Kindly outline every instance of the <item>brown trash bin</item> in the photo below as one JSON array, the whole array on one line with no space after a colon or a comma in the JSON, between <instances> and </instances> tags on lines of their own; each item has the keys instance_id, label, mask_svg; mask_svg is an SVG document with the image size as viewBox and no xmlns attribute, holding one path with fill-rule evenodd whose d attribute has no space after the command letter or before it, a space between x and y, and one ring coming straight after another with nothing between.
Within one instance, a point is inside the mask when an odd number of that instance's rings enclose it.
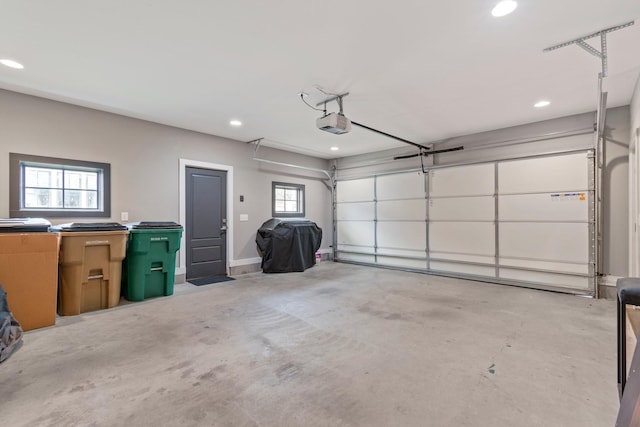
<instances>
[{"instance_id":1,"label":"brown trash bin","mask_svg":"<svg viewBox=\"0 0 640 427\"><path fill-rule=\"evenodd\" d=\"M91 311L114 307L119 304L121 291L121 284L122 262L126 254L127 237L129 233L126 229L100 229L100 231L66 231L63 225L61 233L58 309L58 313L63 316L74 315ZM87 230L91 230L90 226L85 228Z\"/></svg>"},{"instance_id":2,"label":"brown trash bin","mask_svg":"<svg viewBox=\"0 0 640 427\"><path fill-rule=\"evenodd\" d=\"M59 235L55 233L41 232L26 232L29 227L19 232L8 230L0 234L0 280L7 294L7 301L12 312L24 331L54 325L56 316L56 301L58 278Z\"/></svg>"}]
</instances>

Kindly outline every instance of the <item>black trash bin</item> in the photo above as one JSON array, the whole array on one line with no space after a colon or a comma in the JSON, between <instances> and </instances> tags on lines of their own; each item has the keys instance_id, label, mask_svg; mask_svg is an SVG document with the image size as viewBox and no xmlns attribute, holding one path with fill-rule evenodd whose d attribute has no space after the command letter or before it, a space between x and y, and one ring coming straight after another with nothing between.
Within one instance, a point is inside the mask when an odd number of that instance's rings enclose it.
<instances>
[{"instance_id":1,"label":"black trash bin","mask_svg":"<svg viewBox=\"0 0 640 427\"><path fill-rule=\"evenodd\" d=\"M257 233L256 242L261 253L262 259L261 268L266 273L301 272L316 264L315 252L320 248L322 237L322 229L313 222L308 220L294 220L273 218L263 223Z\"/></svg>"}]
</instances>

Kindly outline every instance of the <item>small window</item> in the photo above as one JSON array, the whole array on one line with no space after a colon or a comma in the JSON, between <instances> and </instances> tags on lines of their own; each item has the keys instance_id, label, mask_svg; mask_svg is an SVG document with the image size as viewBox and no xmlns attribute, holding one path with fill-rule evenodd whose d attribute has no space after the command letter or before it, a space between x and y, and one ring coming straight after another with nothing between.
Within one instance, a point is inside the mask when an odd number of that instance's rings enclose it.
<instances>
[{"instance_id":1,"label":"small window","mask_svg":"<svg viewBox=\"0 0 640 427\"><path fill-rule=\"evenodd\" d=\"M55 158L10 153L10 213L12 217L110 217L110 164Z\"/></svg>"},{"instance_id":2,"label":"small window","mask_svg":"<svg viewBox=\"0 0 640 427\"><path fill-rule=\"evenodd\" d=\"M277 182L272 182L272 217L305 217L305 205L304 201L305 191L305 186L300 184L293 184Z\"/></svg>"}]
</instances>

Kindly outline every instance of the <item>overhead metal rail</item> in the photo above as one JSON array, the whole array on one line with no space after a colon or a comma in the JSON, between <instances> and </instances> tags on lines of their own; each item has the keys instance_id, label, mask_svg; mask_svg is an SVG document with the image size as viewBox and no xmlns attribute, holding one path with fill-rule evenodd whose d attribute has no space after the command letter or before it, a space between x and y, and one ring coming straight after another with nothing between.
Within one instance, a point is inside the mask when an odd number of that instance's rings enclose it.
<instances>
[{"instance_id":1,"label":"overhead metal rail","mask_svg":"<svg viewBox=\"0 0 640 427\"><path fill-rule=\"evenodd\" d=\"M426 172L422 163L422 159L427 156L442 153L463 150L463 146L456 147L439 150L435 150L431 147L428 147L388 133L351 120L351 124L370 131L399 141L415 147L419 149L419 153L415 154L394 157L393 160L408 159L406 158L420 157L423 172ZM327 103L335 101L338 103L339 109L339 114L343 114L343 106L342 99L350 94L347 92L340 94L332 95L328 98L316 104L316 107L323 106L326 115L326 107Z\"/></svg>"},{"instance_id":2,"label":"overhead metal rail","mask_svg":"<svg viewBox=\"0 0 640 427\"><path fill-rule=\"evenodd\" d=\"M316 172L325 174L333 187L334 179L334 175L329 171L323 169L310 167L287 163L270 160L266 159L258 158L257 155L261 143L264 138L259 138L254 140L248 141L247 144L255 144L253 160L260 162L282 166Z\"/></svg>"}]
</instances>

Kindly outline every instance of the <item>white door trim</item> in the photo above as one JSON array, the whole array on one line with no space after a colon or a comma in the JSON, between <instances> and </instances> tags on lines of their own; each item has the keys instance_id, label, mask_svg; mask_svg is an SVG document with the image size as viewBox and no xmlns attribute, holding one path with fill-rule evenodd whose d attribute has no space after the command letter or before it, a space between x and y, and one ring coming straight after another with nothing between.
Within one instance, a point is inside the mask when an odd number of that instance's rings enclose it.
<instances>
[{"instance_id":1,"label":"white door trim","mask_svg":"<svg viewBox=\"0 0 640 427\"><path fill-rule=\"evenodd\" d=\"M229 274L229 267L232 261L233 252L234 232L233 185L234 181L233 176L233 166L180 158L179 161L179 194L180 212L179 214L180 222L186 229L186 167L194 167L204 169L223 171L227 172L226 187L227 209L227 223L228 229L227 234L226 267L225 265L226 274ZM186 274L186 231L182 233L181 248L179 252L179 264L176 269L176 274Z\"/></svg>"},{"instance_id":2,"label":"white door trim","mask_svg":"<svg viewBox=\"0 0 640 427\"><path fill-rule=\"evenodd\" d=\"M640 218L640 144L640 128L637 128L633 134L629 150L629 231L629 269L628 274L632 277L638 277L640 274L640 230L638 229Z\"/></svg>"}]
</instances>

